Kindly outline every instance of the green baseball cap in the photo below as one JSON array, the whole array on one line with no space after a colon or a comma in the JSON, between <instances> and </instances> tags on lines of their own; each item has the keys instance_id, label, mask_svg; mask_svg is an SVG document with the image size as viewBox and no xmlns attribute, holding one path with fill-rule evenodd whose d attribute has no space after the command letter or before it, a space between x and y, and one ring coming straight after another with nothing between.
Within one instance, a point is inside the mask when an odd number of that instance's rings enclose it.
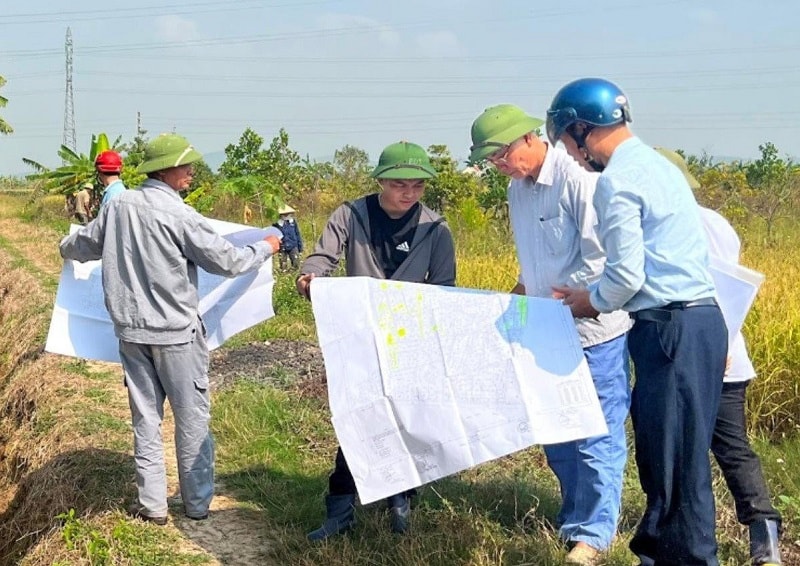
<instances>
[{"instance_id":1,"label":"green baseball cap","mask_svg":"<svg viewBox=\"0 0 800 566\"><path fill-rule=\"evenodd\" d=\"M137 169L138 173L149 173L192 163L202 159L202 155L183 137L177 134L169 133L164 133L152 140L145 146L144 155L144 162L139 165Z\"/></svg>"},{"instance_id":2,"label":"green baseball cap","mask_svg":"<svg viewBox=\"0 0 800 566\"><path fill-rule=\"evenodd\" d=\"M662 155L680 170L683 174L691 189L695 190L701 188L701 186L699 182L689 170L686 162L680 154L674 151L661 147L654 147L655 151Z\"/></svg>"},{"instance_id":3,"label":"green baseball cap","mask_svg":"<svg viewBox=\"0 0 800 566\"><path fill-rule=\"evenodd\" d=\"M430 179L436 177L436 173L425 150L421 146L408 142L402 141L388 146L382 151L377 165L370 175L373 179Z\"/></svg>"},{"instance_id":4,"label":"green baseball cap","mask_svg":"<svg viewBox=\"0 0 800 566\"><path fill-rule=\"evenodd\" d=\"M472 124L471 133L472 144L470 151L469 161L473 163L485 160L489 156L500 148L513 142L530 132L535 130L544 124L543 120L527 115L520 107L510 104L500 104L486 109Z\"/></svg>"}]
</instances>

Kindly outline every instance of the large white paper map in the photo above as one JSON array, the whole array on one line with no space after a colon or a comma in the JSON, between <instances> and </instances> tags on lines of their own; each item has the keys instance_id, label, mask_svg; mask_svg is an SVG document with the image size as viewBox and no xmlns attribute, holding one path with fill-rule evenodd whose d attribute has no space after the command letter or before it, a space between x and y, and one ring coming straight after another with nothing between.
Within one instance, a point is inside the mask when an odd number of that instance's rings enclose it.
<instances>
[{"instance_id":1,"label":"large white paper map","mask_svg":"<svg viewBox=\"0 0 800 566\"><path fill-rule=\"evenodd\" d=\"M118 343L105 305L102 286L101 261L81 262L65 260L57 292L45 349L49 352L108 362L119 362ZM233 335L274 316L272 301L272 291L274 284L271 258L258 270L232 278L227 278L198 269L199 308L208 335L207 340L209 349L216 348ZM278 231L273 228L263 229L216 220L208 219L212 227L220 234L237 246L252 243Z\"/></svg>"},{"instance_id":2,"label":"large white paper map","mask_svg":"<svg viewBox=\"0 0 800 566\"><path fill-rule=\"evenodd\" d=\"M536 444L556 443L608 433L607 428L569 309L556 300L357 277L315 278L311 284L312 303L327 374L329 399L335 431L355 480L362 503L368 503Z\"/></svg>"}]
</instances>

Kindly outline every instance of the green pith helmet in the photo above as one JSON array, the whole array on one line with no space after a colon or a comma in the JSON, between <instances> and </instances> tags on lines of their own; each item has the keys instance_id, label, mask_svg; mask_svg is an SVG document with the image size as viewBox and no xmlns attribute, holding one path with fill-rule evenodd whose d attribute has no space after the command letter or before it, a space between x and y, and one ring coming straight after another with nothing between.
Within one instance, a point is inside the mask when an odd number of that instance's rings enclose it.
<instances>
[{"instance_id":1,"label":"green pith helmet","mask_svg":"<svg viewBox=\"0 0 800 566\"><path fill-rule=\"evenodd\" d=\"M149 173L192 163L202 159L202 155L183 137L177 134L169 133L164 133L149 142L146 146L144 152L144 162L139 165L137 169L138 173Z\"/></svg>"},{"instance_id":2,"label":"green pith helmet","mask_svg":"<svg viewBox=\"0 0 800 566\"><path fill-rule=\"evenodd\" d=\"M373 179L430 179L435 177L436 173L425 150L421 146L408 142L401 141L388 146L382 151L377 165L370 175Z\"/></svg>"},{"instance_id":3,"label":"green pith helmet","mask_svg":"<svg viewBox=\"0 0 800 566\"><path fill-rule=\"evenodd\" d=\"M469 161L473 163L484 160L493 153L543 125L544 121L528 115L520 108L511 104L500 104L486 109L472 124L471 133L472 144L470 151Z\"/></svg>"},{"instance_id":4,"label":"green pith helmet","mask_svg":"<svg viewBox=\"0 0 800 566\"><path fill-rule=\"evenodd\" d=\"M701 186L699 182L689 170L686 162L680 154L674 151L661 147L654 147L654 149L668 160L682 172L691 189L695 190L700 188Z\"/></svg>"}]
</instances>

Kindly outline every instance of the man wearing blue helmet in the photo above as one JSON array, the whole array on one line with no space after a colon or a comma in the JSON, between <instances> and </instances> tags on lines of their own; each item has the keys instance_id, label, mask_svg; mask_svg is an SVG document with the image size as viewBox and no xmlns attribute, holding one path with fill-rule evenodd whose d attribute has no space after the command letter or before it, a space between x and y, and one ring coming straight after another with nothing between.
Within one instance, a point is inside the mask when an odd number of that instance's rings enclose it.
<instances>
[{"instance_id":1,"label":"man wearing blue helmet","mask_svg":"<svg viewBox=\"0 0 800 566\"><path fill-rule=\"evenodd\" d=\"M629 546L645 565L718 565L715 531L715 509L708 455L721 391L727 352L727 332L722 314L715 300L715 289L708 267L708 247L696 201L683 174L632 133L626 124L632 120L627 97L615 84L600 78L583 78L567 84L556 95L547 114L547 131L551 142L562 141L572 156L601 171L593 201L598 215L598 233L608 259L598 282L583 290L556 288L577 318L621 309L629 312L634 324L627 339L636 374L631 409L640 482L647 498L645 513Z\"/></svg>"}]
</instances>

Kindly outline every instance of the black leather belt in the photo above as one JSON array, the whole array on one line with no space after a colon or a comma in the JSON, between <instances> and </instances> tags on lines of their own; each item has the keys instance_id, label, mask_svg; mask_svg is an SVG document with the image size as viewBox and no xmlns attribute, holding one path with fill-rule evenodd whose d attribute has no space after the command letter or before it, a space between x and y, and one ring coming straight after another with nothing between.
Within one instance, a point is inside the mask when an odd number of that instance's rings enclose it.
<instances>
[{"instance_id":1,"label":"black leather belt","mask_svg":"<svg viewBox=\"0 0 800 566\"><path fill-rule=\"evenodd\" d=\"M630 318L636 320L660 322L664 322L672 320L675 311L683 310L695 307L708 306L717 306L717 302L715 298L703 298L690 301L676 301L660 307L642 310L630 313Z\"/></svg>"}]
</instances>

